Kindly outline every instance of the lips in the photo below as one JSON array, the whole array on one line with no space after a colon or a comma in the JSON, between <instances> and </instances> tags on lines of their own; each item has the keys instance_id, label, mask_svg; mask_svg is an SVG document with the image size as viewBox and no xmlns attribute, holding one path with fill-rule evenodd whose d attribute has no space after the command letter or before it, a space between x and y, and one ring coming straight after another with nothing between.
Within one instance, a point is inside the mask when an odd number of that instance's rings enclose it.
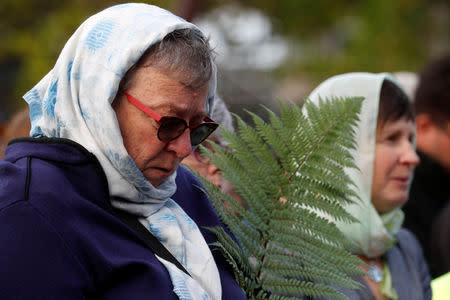
<instances>
[{"instance_id":1,"label":"lips","mask_svg":"<svg viewBox=\"0 0 450 300\"><path fill-rule=\"evenodd\" d=\"M168 167L160 167L150 166L141 170L142 173L153 172L161 173L159 174L163 176L166 174L169 175L173 172L173 169Z\"/></svg>"},{"instance_id":2,"label":"lips","mask_svg":"<svg viewBox=\"0 0 450 300\"><path fill-rule=\"evenodd\" d=\"M409 182L410 178L408 177L394 177L393 180L407 182Z\"/></svg>"},{"instance_id":3,"label":"lips","mask_svg":"<svg viewBox=\"0 0 450 300\"><path fill-rule=\"evenodd\" d=\"M152 167L151 169L159 171L159 172L167 174L168 177L170 175L176 170L177 166L173 167L175 166L162 166L160 167Z\"/></svg>"},{"instance_id":4,"label":"lips","mask_svg":"<svg viewBox=\"0 0 450 300\"><path fill-rule=\"evenodd\" d=\"M403 172L395 172L395 173L390 175L390 177L391 179L399 182L403 182L407 183L411 182L412 178L412 171L408 171L404 170Z\"/></svg>"},{"instance_id":5,"label":"lips","mask_svg":"<svg viewBox=\"0 0 450 300\"><path fill-rule=\"evenodd\" d=\"M171 168L157 167L153 167L156 169L163 171L170 172L171 170Z\"/></svg>"},{"instance_id":6,"label":"lips","mask_svg":"<svg viewBox=\"0 0 450 300\"><path fill-rule=\"evenodd\" d=\"M167 174L167 176L173 173L173 169L168 167L152 167L154 168L149 168L161 173L162 174Z\"/></svg>"},{"instance_id":7,"label":"lips","mask_svg":"<svg viewBox=\"0 0 450 300\"><path fill-rule=\"evenodd\" d=\"M410 177L396 177L392 178L393 181L394 182L399 186L404 189L408 189L410 185L411 179Z\"/></svg>"}]
</instances>

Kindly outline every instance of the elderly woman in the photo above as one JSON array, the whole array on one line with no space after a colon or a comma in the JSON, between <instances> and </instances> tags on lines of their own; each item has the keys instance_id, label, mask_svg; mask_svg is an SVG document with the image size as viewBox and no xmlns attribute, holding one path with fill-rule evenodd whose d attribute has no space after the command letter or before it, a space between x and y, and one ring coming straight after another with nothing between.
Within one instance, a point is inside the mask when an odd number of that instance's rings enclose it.
<instances>
[{"instance_id":1,"label":"elderly woman","mask_svg":"<svg viewBox=\"0 0 450 300\"><path fill-rule=\"evenodd\" d=\"M358 169L346 170L355 184L360 200L355 199L355 203L345 208L349 213L357 219L360 223L338 225L353 246L350 250L368 264L368 275L357 279L363 286L358 290L342 290L351 299L422 299L431 299L430 278L420 245L414 236L408 231L402 228L403 214L400 208L407 200L414 167L418 164L419 160L414 148L414 136L413 113L408 98L391 76L387 74L350 73L333 77L320 84L310 95L310 99L317 102L319 98L361 96L365 98L360 116L360 120L356 128L357 147L353 154Z\"/></svg>"},{"instance_id":2,"label":"elderly woman","mask_svg":"<svg viewBox=\"0 0 450 300\"><path fill-rule=\"evenodd\" d=\"M187 171L177 168L182 160L218 126L207 116L215 91L215 69L207 40L197 27L160 8L144 4L124 4L109 8L87 19L67 42L54 67L39 83L24 96L30 107L31 138L16 139L7 147L5 160L0 163L0 298L9 299L243 299L245 295L235 282L222 257L213 256L207 244L215 240L196 224L212 226L220 224L206 197L196 190L199 184ZM172 198L176 190L177 169L186 193L177 197L190 199L180 207Z\"/></svg>"}]
</instances>

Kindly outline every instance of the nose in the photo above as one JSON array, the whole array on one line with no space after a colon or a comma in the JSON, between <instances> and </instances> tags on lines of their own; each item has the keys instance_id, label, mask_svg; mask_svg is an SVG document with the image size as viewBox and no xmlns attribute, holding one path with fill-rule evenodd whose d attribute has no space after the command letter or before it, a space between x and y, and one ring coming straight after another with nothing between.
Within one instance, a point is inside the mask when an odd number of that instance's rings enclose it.
<instances>
[{"instance_id":1,"label":"nose","mask_svg":"<svg viewBox=\"0 0 450 300\"><path fill-rule=\"evenodd\" d=\"M177 157L181 158L185 158L186 157L191 153L192 149L190 137L190 130L185 130L179 137L173 140L168 143L167 149L176 153Z\"/></svg>"},{"instance_id":2,"label":"nose","mask_svg":"<svg viewBox=\"0 0 450 300\"><path fill-rule=\"evenodd\" d=\"M406 144L402 154L400 157L400 162L404 164L410 165L410 166L414 167L418 165L420 161L420 159L416 152L414 147L411 142L408 141Z\"/></svg>"}]
</instances>

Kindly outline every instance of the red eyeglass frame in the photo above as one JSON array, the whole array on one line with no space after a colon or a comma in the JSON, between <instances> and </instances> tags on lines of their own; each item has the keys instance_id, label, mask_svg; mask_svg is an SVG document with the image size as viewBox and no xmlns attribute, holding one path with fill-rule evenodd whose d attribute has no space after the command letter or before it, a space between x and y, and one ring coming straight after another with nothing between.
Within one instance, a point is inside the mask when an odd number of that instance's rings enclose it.
<instances>
[{"instance_id":1,"label":"red eyeglass frame","mask_svg":"<svg viewBox=\"0 0 450 300\"><path fill-rule=\"evenodd\" d=\"M124 91L123 93L127 98L130 103L150 117L154 119L156 122L160 123L163 118L171 118L178 119L185 124L185 129L181 132L183 132L187 129L191 130L196 128L206 123L214 128L211 133L218 127L218 124L213 120L207 116L204 117L203 122L195 125L190 125L184 120L180 118L173 116L162 116L132 96L128 93ZM181 134L171 139L167 140L168 141L178 138L182 133ZM158 138L163 141L167 141L160 138L158 132ZM208 134L202 141L207 138ZM196 144L200 144L200 142ZM158 131L159 133L159 128Z\"/></svg>"}]
</instances>

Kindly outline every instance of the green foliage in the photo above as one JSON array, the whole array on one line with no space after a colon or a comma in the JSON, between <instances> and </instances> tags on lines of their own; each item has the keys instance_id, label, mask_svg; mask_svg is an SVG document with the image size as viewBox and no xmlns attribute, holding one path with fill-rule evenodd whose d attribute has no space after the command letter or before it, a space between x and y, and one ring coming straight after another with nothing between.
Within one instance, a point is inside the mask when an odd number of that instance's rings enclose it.
<instances>
[{"instance_id":1,"label":"green foliage","mask_svg":"<svg viewBox=\"0 0 450 300\"><path fill-rule=\"evenodd\" d=\"M229 152L213 144L214 153L203 147L203 151L222 172L224 177L231 182L235 190L248 206L247 210L235 199L204 178L197 175L203 183L218 214L239 242L239 246L222 228L209 228L219 237L215 245L224 255L233 268L237 281L250 299L288 299L305 296L345 299L344 295L332 288L338 286L350 289L358 288L359 284L349 277L364 274L358 266L362 264L360 260L345 250L346 239L331 220L332 218L348 222L355 221L341 206L352 201L350 195L358 198L351 188L352 182L343 169L356 167L348 150L355 148L353 125L357 122L363 98L347 98L320 102L318 106L310 102L305 103L305 111L293 104L289 107L281 103L281 117L268 110L271 123L265 123L259 116L251 114L256 127L251 127L237 117L239 136L221 129L229 144Z\"/></svg>"},{"instance_id":2,"label":"green foliage","mask_svg":"<svg viewBox=\"0 0 450 300\"><path fill-rule=\"evenodd\" d=\"M70 37L82 22L95 13L112 5L129 2L125 0L110 1L102 0L79 0L71 1L49 0L44 1L36 0L2 0L0 4L0 31L2 38L0 45L0 67L10 61L15 63L14 77L11 84L4 93L14 105L15 110L19 104L26 103L18 100L53 68L59 54ZM171 0L155 0L150 3L171 9Z\"/></svg>"},{"instance_id":3,"label":"green foliage","mask_svg":"<svg viewBox=\"0 0 450 300\"><path fill-rule=\"evenodd\" d=\"M305 74L319 82L333 75L358 70L373 72L418 71L429 59L449 51L449 39L448 31L441 28L449 28L448 15L449 1L405 0L377 0L355 1L315 0L294 1L290 0L236 0L244 5L259 9L272 19L276 31L298 42L298 48L291 50L291 57L279 72L283 74Z\"/></svg>"},{"instance_id":4,"label":"green foliage","mask_svg":"<svg viewBox=\"0 0 450 300\"><path fill-rule=\"evenodd\" d=\"M356 1L308 0L297 1L287 0L234 0L242 5L260 10L271 19L276 32L298 43L291 48L289 60L274 73L281 78L299 75L317 83L333 75L358 70L373 72L418 71L429 59L449 51L449 34L448 1L438 0L398 0L394 1L382 0ZM18 109L20 104L24 105L20 98L41 79L52 67L65 43L81 22L94 13L109 6L130 1L84 0L67 1L49 0L2 0L0 4L0 31L2 39L0 46L0 75L4 76L2 95L0 102L3 110L10 111ZM180 14L183 7L190 2L195 16L222 5L225 1L211 0L200 1L166 0L143 1L157 5Z\"/></svg>"}]
</instances>

